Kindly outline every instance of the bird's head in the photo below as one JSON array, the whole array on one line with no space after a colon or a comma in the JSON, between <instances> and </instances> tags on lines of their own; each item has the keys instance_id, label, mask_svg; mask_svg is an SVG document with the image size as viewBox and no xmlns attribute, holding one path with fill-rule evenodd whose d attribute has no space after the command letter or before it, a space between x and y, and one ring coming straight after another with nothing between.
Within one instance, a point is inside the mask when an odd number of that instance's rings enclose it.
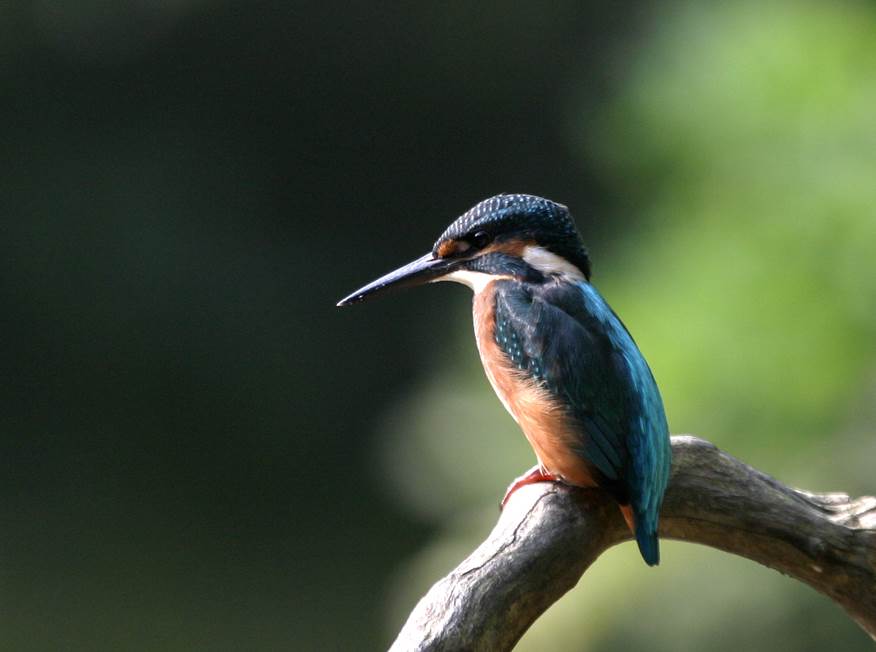
<instances>
[{"instance_id":1,"label":"bird's head","mask_svg":"<svg viewBox=\"0 0 876 652\"><path fill-rule=\"evenodd\" d=\"M538 282L557 275L588 281L591 273L589 257L567 207L537 196L518 194L502 194L480 202L453 222L438 239L429 253L363 287L339 302L339 306L355 303L388 289L445 280L463 283L477 291L495 278L513 278Z\"/></svg>"}]
</instances>

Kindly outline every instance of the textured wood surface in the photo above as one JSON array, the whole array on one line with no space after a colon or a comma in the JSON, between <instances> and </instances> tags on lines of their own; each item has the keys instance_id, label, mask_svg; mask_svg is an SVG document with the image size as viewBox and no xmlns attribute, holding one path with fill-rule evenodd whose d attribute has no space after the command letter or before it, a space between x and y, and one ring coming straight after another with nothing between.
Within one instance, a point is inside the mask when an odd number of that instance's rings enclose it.
<instances>
[{"instance_id":1,"label":"textured wood surface","mask_svg":"<svg viewBox=\"0 0 876 652\"><path fill-rule=\"evenodd\" d=\"M851 498L844 494L814 494L790 488L723 452L705 440L677 435L673 440L673 469L661 516L660 537L701 543L756 561L806 583L835 601L876 640L876 497ZM391 649L396 652L411 650L510 650L531 624L554 602L575 585L585 571L605 549L631 538L615 504L599 491L574 489L549 482L524 487L513 495L489 537L449 575L437 582L416 606Z\"/></svg>"}]
</instances>

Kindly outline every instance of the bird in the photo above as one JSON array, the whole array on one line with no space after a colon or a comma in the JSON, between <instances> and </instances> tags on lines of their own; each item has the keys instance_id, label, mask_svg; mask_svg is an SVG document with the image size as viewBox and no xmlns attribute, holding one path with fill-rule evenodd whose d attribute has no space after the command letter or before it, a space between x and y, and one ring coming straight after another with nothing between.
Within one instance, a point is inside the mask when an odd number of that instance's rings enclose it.
<instances>
[{"instance_id":1,"label":"bird","mask_svg":"<svg viewBox=\"0 0 876 652\"><path fill-rule=\"evenodd\" d=\"M362 287L337 303L340 307L363 301L391 289L441 281L459 282L473 290L473 318L476 343L487 378L506 409L517 422L536 455L537 464L510 484L501 507L518 488L534 482L552 481L580 487L603 489L616 501L647 566L659 564L658 520L671 465L671 446L663 402L651 370L628 330L591 282L591 258L567 206L529 194L500 194L482 201L449 224L428 253Z\"/></svg>"}]
</instances>

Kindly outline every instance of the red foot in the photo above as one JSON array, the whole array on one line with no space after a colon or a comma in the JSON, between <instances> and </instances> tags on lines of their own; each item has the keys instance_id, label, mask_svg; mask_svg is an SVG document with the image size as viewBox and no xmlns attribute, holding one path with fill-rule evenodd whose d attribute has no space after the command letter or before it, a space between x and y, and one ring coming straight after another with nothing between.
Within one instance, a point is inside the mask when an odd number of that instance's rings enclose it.
<instances>
[{"instance_id":1,"label":"red foot","mask_svg":"<svg viewBox=\"0 0 876 652\"><path fill-rule=\"evenodd\" d=\"M500 504L500 510L503 509L513 493L520 488L526 485L541 482L547 482L558 481L557 477L543 471L540 465L536 465L524 474L516 478L509 486Z\"/></svg>"}]
</instances>

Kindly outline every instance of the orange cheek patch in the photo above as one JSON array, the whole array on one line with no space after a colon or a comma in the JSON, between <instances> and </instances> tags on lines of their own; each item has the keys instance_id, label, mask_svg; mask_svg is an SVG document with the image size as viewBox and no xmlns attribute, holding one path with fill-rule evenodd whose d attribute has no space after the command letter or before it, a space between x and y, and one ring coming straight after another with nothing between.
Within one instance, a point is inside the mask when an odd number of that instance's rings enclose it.
<instances>
[{"instance_id":1,"label":"orange cheek patch","mask_svg":"<svg viewBox=\"0 0 876 652\"><path fill-rule=\"evenodd\" d=\"M477 255L482 255L492 253L502 253L516 257L522 257L527 246L535 245L535 242L531 240L509 240L491 244L480 251ZM445 240L438 245L437 250L437 255L442 258L450 257L468 251L472 246L464 240Z\"/></svg>"},{"instance_id":2,"label":"orange cheek patch","mask_svg":"<svg viewBox=\"0 0 876 652\"><path fill-rule=\"evenodd\" d=\"M509 240L495 243L493 243L481 251L485 254L490 253L502 253L516 257L522 257L526 247L536 243L530 240Z\"/></svg>"},{"instance_id":3,"label":"orange cheek patch","mask_svg":"<svg viewBox=\"0 0 876 652\"><path fill-rule=\"evenodd\" d=\"M444 258L452 256L455 254L464 252L470 248L470 246L468 242L457 240L446 240L439 244L437 251L439 257Z\"/></svg>"}]
</instances>

